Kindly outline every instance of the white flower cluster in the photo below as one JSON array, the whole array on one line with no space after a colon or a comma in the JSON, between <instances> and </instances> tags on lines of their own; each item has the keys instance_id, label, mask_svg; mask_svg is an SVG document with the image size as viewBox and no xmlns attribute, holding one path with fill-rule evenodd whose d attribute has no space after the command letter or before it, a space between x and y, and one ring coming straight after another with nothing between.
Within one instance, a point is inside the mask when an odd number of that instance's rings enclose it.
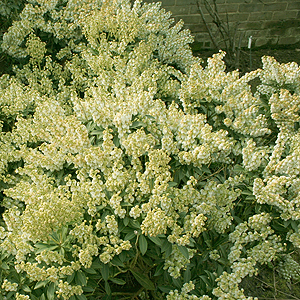
<instances>
[{"instance_id":1,"label":"white flower cluster","mask_svg":"<svg viewBox=\"0 0 300 300\"><path fill-rule=\"evenodd\" d=\"M253 189L253 193L256 197L257 201L262 204L266 204L277 207L281 213L281 217L285 220L299 220L300 216L299 205L299 178L295 178L294 176L275 176L269 177L264 180L257 178L255 179ZM289 193L293 196L287 199L285 198L286 193Z\"/></svg>"},{"instance_id":2,"label":"white flower cluster","mask_svg":"<svg viewBox=\"0 0 300 300\"><path fill-rule=\"evenodd\" d=\"M243 160L243 164L246 170L249 171L257 170L264 162L266 165L267 151L267 147L259 147L261 148L256 147L256 143L251 139L247 141L247 145L242 150Z\"/></svg>"},{"instance_id":3,"label":"white flower cluster","mask_svg":"<svg viewBox=\"0 0 300 300\"><path fill-rule=\"evenodd\" d=\"M190 281L190 282L184 284L180 292L176 289L168 294L166 298L168 300L210 300L211 298L207 296L198 297L195 295L189 295L188 293L194 289L195 288L194 284Z\"/></svg>"},{"instance_id":4,"label":"white flower cluster","mask_svg":"<svg viewBox=\"0 0 300 300\"><path fill-rule=\"evenodd\" d=\"M41 30L49 35L53 34L56 39L61 40L66 39L69 41L77 41L76 46L74 42L66 45L75 51L78 46L78 42L82 37L82 35L76 24L80 21L81 14L88 13L99 6L98 3L103 1L94 1L90 3L86 1L70 1L61 9L57 0L44 0L32 2L28 1L25 5L19 17L8 30L3 37L2 49L6 51L12 56L19 57L26 57L28 54L26 49L23 44L24 40L30 35L28 34ZM36 44L37 48L29 53L39 53L39 51L44 52L43 48L45 47L40 42ZM54 22L49 22L49 19L47 21L47 16ZM38 55L36 58L41 56Z\"/></svg>"},{"instance_id":5,"label":"white flower cluster","mask_svg":"<svg viewBox=\"0 0 300 300\"><path fill-rule=\"evenodd\" d=\"M3 289L6 291L17 291L18 284L17 283L13 283L9 281L6 279L4 279L4 280L1 287Z\"/></svg>"},{"instance_id":6,"label":"white flower cluster","mask_svg":"<svg viewBox=\"0 0 300 300\"><path fill-rule=\"evenodd\" d=\"M223 274L217 279L218 283L218 287L213 291L214 295L222 299L230 298L237 299L254 299L251 297L245 297L243 290L240 290L238 284L247 276L252 276L258 273L257 263L264 264L273 260L277 254L282 252L284 250L284 246L281 241L280 237L276 235L270 226L270 223L272 219L269 214L262 213L250 217L248 223L241 223L235 227L235 229L229 236L230 241L234 243L228 256L228 258L231 264L232 273L223 272ZM243 250L248 247L246 246L251 243L256 242L255 246L251 247L247 250L245 255Z\"/></svg>"},{"instance_id":7,"label":"white flower cluster","mask_svg":"<svg viewBox=\"0 0 300 300\"><path fill-rule=\"evenodd\" d=\"M187 248L188 254L189 259L185 256L183 254L179 249L177 245L172 246L172 252L170 256L169 257L165 259L164 269L167 269L170 274L173 278L177 278L181 275L180 273L181 269L185 268L185 267L189 262L190 264L190 259L193 257L196 250L194 249Z\"/></svg>"},{"instance_id":8,"label":"white flower cluster","mask_svg":"<svg viewBox=\"0 0 300 300\"><path fill-rule=\"evenodd\" d=\"M258 87L258 91L263 94L267 94L270 96L275 93L278 93L280 89L284 89L293 90L298 96L300 93L300 86L299 82L300 74L300 69L298 65L294 62L283 64L279 64L273 57L267 56L262 57L263 68L263 72L260 76L261 83L263 84Z\"/></svg>"},{"instance_id":9,"label":"white flower cluster","mask_svg":"<svg viewBox=\"0 0 300 300\"><path fill-rule=\"evenodd\" d=\"M55 283L58 288L57 296L66 299L83 293L82 287L67 283L66 276L91 267L96 256L104 264L108 264L124 251L134 251L130 240L125 239L122 224L133 224L147 239L162 235L172 246L172 253L165 258L164 267L174 279L180 277L182 272L198 253L191 242L201 238L204 231L213 231L222 235L232 231L229 237L232 246L228 257L232 273L223 272L213 293L219 299L248 299L238 287L244 277L256 274L257 265L272 261L286 247L272 227L273 216L269 213L255 214L242 221L234 218L235 209L239 210L244 201L242 187L247 179L253 186L253 200L260 204L276 208L282 220L299 221L300 181L300 135L297 126L299 119L299 67L295 64L280 65L271 58L263 58L264 68L239 77L238 72L225 73L224 52L213 55L204 69L187 44L193 40L188 31L182 30L182 22L172 26L172 18L157 4L146 4L136 0L132 7L129 0L107 1L75 1L40 0L26 3L19 20L14 23L4 35L2 48L14 57L32 57L23 67L15 68L16 76L3 75L0 79L1 132L0 137L0 171L6 208L0 233L2 251L14 257L16 271L26 274L30 281L46 281ZM166 299L211 299L188 294L194 289L194 283L185 283L180 293L177 289L170 292ZM9 279L2 281L2 289L8 292L17 292L18 285ZM300 244L300 235L293 228L286 238L298 248ZM48 41L39 32L53 35L57 42L50 57ZM254 96L248 82L259 76L262 82ZM218 249L210 249L209 258L216 263L219 256ZM243 170L241 176L236 176L234 166L237 162ZM27 295L17 293L16 299L29 299ZM247 177L250 172L256 173L255 179Z\"/></svg>"},{"instance_id":10,"label":"white flower cluster","mask_svg":"<svg viewBox=\"0 0 300 300\"><path fill-rule=\"evenodd\" d=\"M262 136L271 132L268 126L266 116L260 113L260 99L253 96L248 82L259 76L262 70L257 70L246 74L239 79L239 72L235 71L229 73L225 72L226 66L222 59L225 55L225 52L221 52L208 59L208 65L204 68L199 64L193 65L187 79L183 81L180 93L180 99L186 112L190 113L203 112L208 115L216 113L222 115L222 122L214 117L215 124L220 125L224 124L228 127L234 129L236 132L255 137ZM208 109L210 102L215 106L211 113Z\"/></svg>"},{"instance_id":11,"label":"white flower cluster","mask_svg":"<svg viewBox=\"0 0 300 300\"><path fill-rule=\"evenodd\" d=\"M279 262L277 270L280 275L285 279L289 281L292 279L298 281L300 278L300 267L298 263L293 259L291 255L288 254Z\"/></svg>"},{"instance_id":12,"label":"white flower cluster","mask_svg":"<svg viewBox=\"0 0 300 300\"><path fill-rule=\"evenodd\" d=\"M28 295L20 294L17 292L16 295L16 300L30 300L29 296Z\"/></svg>"},{"instance_id":13,"label":"white flower cluster","mask_svg":"<svg viewBox=\"0 0 300 300\"><path fill-rule=\"evenodd\" d=\"M37 61L39 64L42 61L46 52L46 43L41 41L40 38L33 34L32 34L27 38L26 49L27 53L31 56L33 60Z\"/></svg>"},{"instance_id":14,"label":"white flower cluster","mask_svg":"<svg viewBox=\"0 0 300 300\"><path fill-rule=\"evenodd\" d=\"M73 286L75 285L71 285L67 282L62 282L64 281L60 280L58 286L59 290L56 293L58 298L64 297L62 298L65 299L69 299L71 296L76 295L81 295L83 292L82 287L79 285Z\"/></svg>"}]
</instances>

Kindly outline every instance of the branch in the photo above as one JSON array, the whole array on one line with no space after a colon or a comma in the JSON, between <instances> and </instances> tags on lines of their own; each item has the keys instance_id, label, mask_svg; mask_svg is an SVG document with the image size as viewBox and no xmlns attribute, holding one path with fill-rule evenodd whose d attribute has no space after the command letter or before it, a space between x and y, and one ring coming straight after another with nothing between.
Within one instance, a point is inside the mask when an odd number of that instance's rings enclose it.
<instances>
[{"instance_id":1,"label":"branch","mask_svg":"<svg viewBox=\"0 0 300 300\"><path fill-rule=\"evenodd\" d=\"M214 45L214 46L217 50L218 48L217 44L214 38L208 25L206 21L202 10L198 1L198 0L196 2L196 3L200 14L202 19L209 34L211 40Z\"/></svg>"}]
</instances>

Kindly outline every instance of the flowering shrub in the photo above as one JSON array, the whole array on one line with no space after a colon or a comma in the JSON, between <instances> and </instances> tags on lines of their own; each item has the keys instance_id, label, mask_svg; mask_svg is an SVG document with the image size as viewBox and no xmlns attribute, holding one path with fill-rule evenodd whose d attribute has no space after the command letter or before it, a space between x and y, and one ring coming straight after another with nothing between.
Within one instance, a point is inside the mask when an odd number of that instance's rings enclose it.
<instances>
[{"instance_id":1,"label":"flowering shrub","mask_svg":"<svg viewBox=\"0 0 300 300\"><path fill-rule=\"evenodd\" d=\"M3 75L0 79L1 125L0 145L1 159L0 169L3 213L0 226L1 271L1 296L6 299L131 299L135 297L159 299L249 299L238 286L244 277L256 275L260 265L282 258L280 265L286 274L291 274L288 266L292 266L290 253L300 246L299 225L300 156L299 117L299 67L294 63L281 65L270 57L263 57L263 68L240 77L237 71L226 73L223 52L214 54L204 69L199 58L193 57L189 44L193 39L180 21L174 26L169 14L158 5L124 0L107 1L37 0L26 2L19 17L3 36L2 49L22 63L14 66L15 75ZM254 96L248 81L260 77L261 83Z\"/></svg>"}]
</instances>

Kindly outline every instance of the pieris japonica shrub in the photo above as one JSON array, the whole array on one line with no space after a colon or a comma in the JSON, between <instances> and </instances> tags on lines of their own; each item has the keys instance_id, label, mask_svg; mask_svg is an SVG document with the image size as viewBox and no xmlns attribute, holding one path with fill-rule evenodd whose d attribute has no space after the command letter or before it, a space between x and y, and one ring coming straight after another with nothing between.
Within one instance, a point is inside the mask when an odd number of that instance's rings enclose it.
<instances>
[{"instance_id":1,"label":"pieris japonica shrub","mask_svg":"<svg viewBox=\"0 0 300 300\"><path fill-rule=\"evenodd\" d=\"M19 16L3 36L2 50L21 62L14 66L14 75L4 74L0 79L1 127L0 144L0 164L2 211L0 234L1 261L0 265L1 295L3 299L203 299L250 299L238 285L244 278L257 274L261 265L277 260L286 277L296 272L291 253L300 246L299 224L300 158L299 110L300 104L300 68L294 63L281 65L270 57L263 57L263 68L242 76L236 71L228 73L223 60L225 53L221 52L208 59L207 66L203 68L201 59L193 57L189 44L194 40L180 21L177 25L159 5L125 0L104 1L98 0L38 0L26 2ZM249 81L258 77L261 83L253 95Z\"/></svg>"}]
</instances>

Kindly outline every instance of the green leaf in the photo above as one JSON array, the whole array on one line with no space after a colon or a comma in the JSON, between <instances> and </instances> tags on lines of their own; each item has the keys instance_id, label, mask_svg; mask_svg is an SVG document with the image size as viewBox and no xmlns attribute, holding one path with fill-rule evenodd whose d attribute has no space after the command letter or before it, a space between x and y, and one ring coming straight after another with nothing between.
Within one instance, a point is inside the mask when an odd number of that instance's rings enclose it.
<instances>
[{"instance_id":1,"label":"green leaf","mask_svg":"<svg viewBox=\"0 0 300 300\"><path fill-rule=\"evenodd\" d=\"M172 278L172 281L176 288L177 287L179 289L181 289L182 285L183 285L182 282L181 278L179 276L178 278L174 279L176 278Z\"/></svg>"},{"instance_id":2,"label":"green leaf","mask_svg":"<svg viewBox=\"0 0 300 300\"><path fill-rule=\"evenodd\" d=\"M201 170L208 174L211 174L211 170L207 167L208 166L202 165L201 169L203 169Z\"/></svg>"},{"instance_id":3,"label":"green leaf","mask_svg":"<svg viewBox=\"0 0 300 300\"><path fill-rule=\"evenodd\" d=\"M135 278L145 289L150 290L155 290L155 287L151 280L145 275L140 273L133 270L130 270L133 275Z\"/></svg>"},{"instance_id":4,"label":"green leaf","mask_svg":"<svg viewBox=\"0 0 300 300\"><path fill-rule=\"evenodd\" d=\"M124 238L124 240L131 240L136 237L136 233L135 235L134 231L127 233Z\"/></svg>"},{"instance_id":5,"label":"green leaf","mask_svg":"<svg viewBox=\"0 0 300 300\"><path fill-rule=\"evenodd\" d=\"M124 265L120 258L118 256L114 256L114 258L110 261L112 265L117 266L124 267Z\"/></svg>"},{"instance_id":6,"label":"green leaf","mask_svg":"<svg viewBox=\"0 0 300 300\"><path fill-rule=\"evenodd\" d=\"M94 292L95 288L88 286L83 286L82 288L84 292L89 292L87 293L91 292Z\"/></svg>"},{"instance_id":7,"label":"green leaf","mask_svg":"<svg viewBox=\"0 0 300 300\"><path fill-rule=\"evenodd\" d=\"M206 276L205 275L201 275L199 276L202 281L207 285L210 286L210 282Z\"/></svg>"},{"instance_id":8,"label":"green leaf","mask_svg":"<svg viewBox=\"0 0 300 300\"><path fill-rule=\"evenodd\" d=\"M103 136L103 130L94 130L90 132L90 135L97 135L98 138L102 138Z\"/></svg>"},{"instance_id":9,"label":"green leaf","mask_svg":"<svg viewBox=\"0 0 300 300\"><path fill-rule=\"evenodd\" d=\"M44 293L40 296L39 300L46 300L45 294Z\"/></svg>"},{"instance_id":10,"label":"green leaf","mask_svg":"<svg viewBox=\"0 0 300 300\"><path fill-rule=\"evenodd\" d=\"M142 255L144 255L146 252L148 247L148 243L146 237L144 235L140 235L139 238L139 247Z\"/></svg>"},{"instance_id":11,"label":"green leaf","mask_svg":"<svg viewBox=\"0 0 300 300\"><path fill-rule=\"evenodd\" d=\"M161 249L164 254L165 252L165 258L167 258L171 255L172 251L172 245L169 241L168 243L168 240L165 240L162 245Z\"/></svg>"},{"instance_id":12,"label":"green leaf","mask_svg":"<svg viewBox=\"0 0 300 300\"><path fill-rule=\"evenodd\" d=\"M121 285L127 284L125 283L127 282L123 280L118 278L110 278L109 280L116 284Z\"/></svg>"},{"instance_id":13,"label":"green leaf","mask_svg":"<svg viewBox=\"0 0 300 300\"><path fill-rule=\"evenodd\" d=\"M165 238L162 242L161 251L164 252L168 249L167 248L172 244L166 239Z\"/></svg>"},{"instance_id":14,"label":"green leaf","mask_svg":"<svg viewBox=\"0 0 300 300\"><path fill-rule=\"evenodd\" d=\"M179 250L184 256L186 259L189 259L189 255L188 250L185 246L177 245L177 246Z\"/></svg>"},{"instance_id":15,"label":"green leaf","mask_svg":"<svg viewBox=\"0 0 300 300\"><path fill-rule=\"evenodd\" d=\"M238 224L243 222L243 221L240 217L236 216L233 216L233 218Z\"/></svg>"},{"instance_id":16,"label":"green leaf","mask_svg":"<svg viewBox=\"0 0 300 300\"><path fill-rule=\"evenodd\" d=\"M35 244L35 247L40 249L43 248L48 248L48 244L40 242L39 242Z\"/></svg>"},{"instance_id":17,"label":"green leaf","mask_svg":"<svg viewBox=\"0 0 300 300\"><path fill-rule=\"evenodd\" d=\"M114 136L113 141L114 145L117 147L121 146L120 145L120 141L118 137L119 136Z\"/></svg>"},{"instance_id":18,"label":"green leaf","mask_svg":"<svg viewBox=\"0 0 300 300\"><path fill-rule=\"evenodd\" d=\"M161 241L158 237L148 236L147 237L147 238L160 247L162 246L162 242Z\"/></svg>"},{"instance_id":19,"label":"green leaf","mask_svg":"<svg viewBox=\"0 0 300 300\"><path fill-rule=\"evenodd\" d=\"M47 245L47 247L41 248L40 248L36 251L34 252L37 254L41 253L44 249L45 250L51 251L55 250L59 248L59 245L55 245L53 246Z\"/></svg>"},{"instance_id":20,"label":"green leaf","mask_svg":"<svg viewBox=\"0 0 300 300\"><path fill-rule=\"evenodd\" d=\"M15 295L15 292L12 291L8 293L6 297L6 299L10 299L11 297Z\"/></svg>"},{"instance_id":21,"label":"green leaf","mask_svg":"<svg viewBox=\"0 0 300 300\"><path fill-rule=\"evenodd\" d=\"M98 256L92 263L91 268L96 269L100 269L102 266L102 262L101 264L100 260Z\"/></svg>"},{"instance_id":22,"label":"green leaf","mask_svg":"<svg viewBox=\"0 0 300 300\"><path fill-rule=\"evenodd\" d=\"M103 265L100 270L101 272L102 278L106 281L108 280L109 276L109 265L107 264L103 264Z\"/></svg>"},{"instance_id":23,"label":"green leaf","mask_svg":"<svg viewBox=\"0 0 300 300\"><path fill-rule=\"evenodd\" d=\"M291 226L293 230L294 230L297 234L299 230L298 223L297 222L299 221L296 221L292 220L291 222Z\"/></svg>"},{"instance_id":24,"label":"green leaf","mask_svg":"<svg viewBox=\"0 0 300 300\"><path fill-rule=\"evenodd\" d=\"M185 283L188 283L191 279L191 272L189 268L187 268L184 272L184 277L183 278Z\"/></svg>"},{"instance_id":25,"label":"green leaf","mask_svg":"<svg viewBox=\"0 0 300 300\"><path fill-rule=\"evenodd\" d=\"M58 244L60 243L60 239L57 233L58 232L54 232L50 235L54 241Z\"/></svg>"},{"instance_id":26,"label":"green leaf","mask_svg":"<svg viewBox=\"0 0 300 300\"><path fill-rule=\"evenodd\" d=\"M168 186L170 187L174 187L178 185L178 183L176 182L168 182Z\"/></svg>"},{"instance_id":27,"label":"green leaf","mask_svg":"<svg viewBox=\"0 0 300 300\"><path fill-rule=\"evenodd\" d=\"M149 187L151 191L154 187L154 180L155 179L151 178L149 180Z\"/></svg>"},{"instance_id":28,"label":"green leaf","mask_svg":"<svg viewBox=\"0 0 300 300\"><path fill-rule=\"evenodd\" d=\"M47 292L47 298L48 300L52 300L54 299L55 285L53 282L51 282L48 287Z\"/></svg>"},{"instance_id":29,"label":"green leaf","mask_svg":"<svg viewBox=\"0 0 300 300\"><path fill-rule=\"evenodd\" d=\"M140 223L136 220L130 219L130 223L131 227L140 229Z\"/></svg>"},{"instance_id":30,"label":"green leaf","mask_svg":"<svg viewBox=\"0 0 300 300\"><path fill-rule=\"evenodd\" d=\"M160 263L162 264L159 264L156 268L154 275L155 276L161 276L159 275L163 274L164 270L163 271L164 263Z\"/></svg>"},{"instance_id":31,"label":"green leaf","mask_svg":"<svg viewBox=\"0 0 300 300\"><path fill-rule=\"evenodd\" d=\"M253 192L252 192L248 190L244 190L240 193L243 195L246 195L253 196Z\"/></svg>"},{"instance_id":32,"label":"green leaf","mask_svg":"<svg viewBox=\"0 0 300 300\"><path fill-rule=\"evenodd\" d=\"M30 293L31 291L31 290L28 285L23 285L22 288L24 292Z\"/></svg>"},{"instance_id":33,"label":"green leaf","mask_svg":"<svg viewBox=\"0 0 300 300\"><path fill-rule=\"evenodd\" d=\"M133 122L131 126L129 127L131 128L135 128L144 127L148 126L143 122L139 121L134 121L136 122Z\"/></svg>"},{"instance_id":34,"label":"green leaf","mask_svg":"<svg viewBox=\"0 0 300 300\"><path fill-rule=\"evenodd\" d=\"M97 273L93 268L89 268L85 269L87 268L83 268L84 272L88 273L89 274L97 274Z\"/></svg>"},{"instance_id":35,"label":"green leaf","mask_svg":"<svg viewBox=\"0 0 300 300\"><path fill-rule=\"evenodd\" d=\"M78 272L77 270L75 277L75 281L78 285L83 286L85 286L87 284L87 280L85 275L80 269Z\"/></svg>"},{"instance_id":36,"label":"green leaf","mask_svg":"<svg viewBox=\"0 0 300 300\"><path fill-rule=\"evenodd\" d=\"M204 272L208 275L210 282L210 286L212 286L213 285L215 281L215 277L212 272L208 271L209 270L204 270Z\"/></svg>"},{"instance_id":37,"label":"green leaf","mask_svg":"<svg viewBox=\"0 0 300 300\"><path fill-rule=\"evenodd\" d=\"M63 256L65 256L65 249L61 247L59 250L59 253Z\"/></svg>"},{"instance_id":38,"label":"green leaf","mask_svg":"<svg viewBox=\"0 0 300 300\"><path fill-rule=\"evenodd\" d=\"M6 262L2 262L1 267L2 269L7 270L9 269L9 267L7 263Z\"/></svg>"},{"instance_id":39,"label":"green leaf","mask_svg":"<svg viewBox=\"0 0 300 300\"><path fill-rule=\"evenodd\" d=\"M107 295L111 295L111 289L109 284L108 281L105 281L105 290L107 294Z\"/></svg>"},{"instance_id":40,"label":"green leaf","mask_svg":"<svg viewBox=\"0 0 300 300\"><path fill-rule=\"evenodd\" d=\"M73 274L67 276L67 282L70 284L73 280L75 277L75 272L71 273Z\"/></svg>"},{"instance_id":41,"label":"green leaf","mask_svg":"<svg viewBox=\"0 0 300 300\"><path fill-rule=\"evenodd\" d=\"M160 286L158 287L162 292L167 294L168 293L175 288L171 287L172 286Z\"/></svg>"},{"instance_id":42,"label":"green leaf","mask_svg":"<svg viewBox=\"0 0 300 300\"><path fill-rule=\"evenodd\" d=\"M121 206L124 207L131 207L134 205L128 202L125 202L125 201L121 203Z\"/></svg>"},{"instance_id":43,"label":"green leaf","mask_svg":"<svg viewBox=\"0 0 300 300\"><path fill-rule=\"evenodd\" d=\"M221 274L224 272L224 268L219 264L218 263L217 269L217 273L218 277L222 275Z\"/></svg>"},{"instance_id":44,"label":"green leaf","mask_svg":"<svg viewBox=\"0 0 300 300\"><path fill-rule=\"evenodd\" d=\"M154 119L156 118L150 115L145 115L146 117L152 120L156 120Z\"/></svg>"},{"instance_id":45,"label":"green leaf","mask_svg":"<svg viewBox=\"0 0 300 300\"><path fill-rule=\"evenodd\" d=\"M80 300L87 300L86 296L83 294L79 295L76 295L76 298Z\"/></svg>"}]
</instances>

